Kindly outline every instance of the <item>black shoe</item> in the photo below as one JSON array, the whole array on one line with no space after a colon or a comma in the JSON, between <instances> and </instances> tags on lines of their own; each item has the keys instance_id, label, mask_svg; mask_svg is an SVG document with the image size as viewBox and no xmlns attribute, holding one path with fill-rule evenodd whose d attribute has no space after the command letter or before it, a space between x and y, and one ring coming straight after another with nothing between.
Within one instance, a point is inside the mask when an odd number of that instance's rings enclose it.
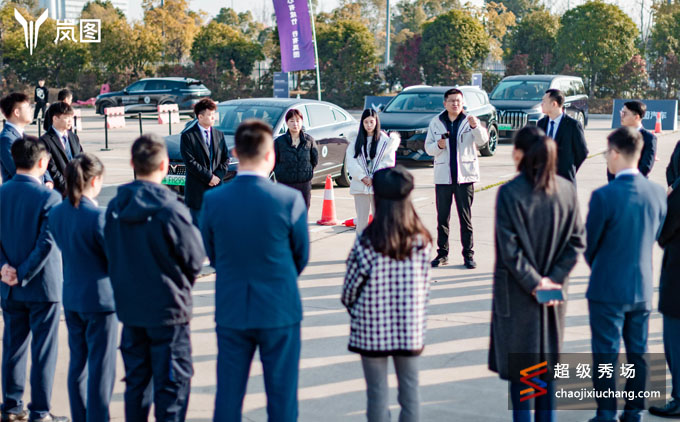
<instances>
[{"instance_id":1,"label":"black shoe","mask_svg":"<svg viewBox=\"0 0 680 422\"><path fill-rule=\"evenodd\" d=\"M431 262L431 266L433 267L437 267L444 266L448 264L448 257L446 256L438 256Z\"/></svg>"},{"instance_id":2,"label":"black shoe","mask_svg":"<svg viewBox=\"0 0 680 422\"><path fill-rule=\"evenodd\" d=\"M48 414L42 418L36 419L30 419L30 421L28 422L70 422L70 418L63 416L55 416L50 413Z\"/></svg>"},{"instance_id":3,"label":"black shoe","mask_svg":"<svg viewBox=\"0 0 680 422\"><path fill-rule=\"evenodd\" d=\"M467 259L465 259L464 264L464 266L468 269L475 269L477 266L476 262L471 258Z\"/></svg>"},{"instance_id":4,"label":"black shoe","mask_svg":"<svg viewBox=\"0 0 680 422\"><path fill-rule=\"evenodd\" d=\"M670 400L666 405L662 407L658 407L654 406L649 408L649 413L656 416L671 418L680 418L680 401L674 400Z\"/></svg>"},{"instance_id":5,"label":"black shoe","mask_svg":"<svg viewBox=\"0 0 680 422\"><path fill-rule=\"evenodd\" d=\"M28 412L24 410L20 413L2 413L1 420L1 422L10 422L27 421L28 419Z\"/></svg>"}]
</instances>

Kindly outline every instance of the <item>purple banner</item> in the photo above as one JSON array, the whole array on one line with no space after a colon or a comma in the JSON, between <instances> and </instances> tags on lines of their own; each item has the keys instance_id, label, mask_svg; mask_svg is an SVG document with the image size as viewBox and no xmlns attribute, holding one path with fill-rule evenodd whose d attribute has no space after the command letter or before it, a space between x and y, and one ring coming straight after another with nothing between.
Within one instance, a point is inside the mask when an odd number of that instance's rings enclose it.
<instances>
[{"instance_id":1,"label":"purple banner","mask_svg":"<svg viewBox=\"0 0 680 422\"><path fill-rule=\"evenodd\" d=\"M315 69L315 60L313 40L311 25L307 0L273 0L277 22L281 49L281 55L282 71L287 72L311 69Z\"/></svg>"}]
</instances>

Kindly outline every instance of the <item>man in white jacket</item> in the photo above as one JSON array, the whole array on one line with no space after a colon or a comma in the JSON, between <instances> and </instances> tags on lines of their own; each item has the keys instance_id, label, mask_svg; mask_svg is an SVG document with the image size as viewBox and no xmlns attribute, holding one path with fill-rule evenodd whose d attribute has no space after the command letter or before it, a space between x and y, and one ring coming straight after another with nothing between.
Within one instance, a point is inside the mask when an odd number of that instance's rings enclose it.
<instances>
[{"instance_id":1,"label":"man in white jacket","mask_svg":"<svg viewBox=\"0 0 680 422\"><path fill-rule=\"evenodd\" d=\"M434 158L434 173L437 215L437 239L438 251L437 256L432 262L433 267L448 265L449 241L449 224L452 204L454 197L458 214L465 267L469 269L476 268L473 247L473 229L471 219L471 210L474 194L474 183L479 181L479 168L477 148L488 143L488 133L475 116L464 114L464 97L462 91L453 87L444 93L444 106L446 110L431 120L425 143L425 151Z\"/></svg>"}]
</instances>

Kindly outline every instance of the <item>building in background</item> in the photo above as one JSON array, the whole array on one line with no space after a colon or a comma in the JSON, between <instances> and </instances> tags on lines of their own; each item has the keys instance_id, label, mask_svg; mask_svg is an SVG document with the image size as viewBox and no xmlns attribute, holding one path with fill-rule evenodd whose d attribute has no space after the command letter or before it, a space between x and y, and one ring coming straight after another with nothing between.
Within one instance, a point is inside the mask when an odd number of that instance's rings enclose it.
<instances>
[{"instance_id":1,"label":"building in background","mask_svg":"<svg viewBox=\"0 0 680 422\"><path fill-rule=\"evenodd\" d=\"M68 19L79 19L82 9L89 0L39 0L39 7L46 8L49 10L49 17L53 19L63 20ZM122 10L127 17L128 12L129 0L111 0L113 6Z\"/></svg>"}]
</instances>

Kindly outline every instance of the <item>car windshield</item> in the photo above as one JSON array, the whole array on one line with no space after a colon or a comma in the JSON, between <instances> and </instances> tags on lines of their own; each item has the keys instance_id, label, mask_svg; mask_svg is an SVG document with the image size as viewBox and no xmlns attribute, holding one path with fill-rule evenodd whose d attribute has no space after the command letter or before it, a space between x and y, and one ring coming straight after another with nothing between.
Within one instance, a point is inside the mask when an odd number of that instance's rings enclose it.
<instances>
[{"instance_id":1,"label":"car windshield","mask_svg":"<svg viewBox=\"0 0 680 422\"><path fill-rule=\"evenodd\" d=\"M508 100L531 101L540 101L544 95L546 90L550 88L550 81L530 81L512 80L510 81L501 81L492 92L490 96L490 100Z\"/></svg>"},{"instance_id":2,"label":"car windshield","mask_svg":"<svg viewBox=\"0 0 680 422\"><path fill-rule=\"evenodd\" d=\"M285 109L281 107L250 104L237 104L235 105L224 105L218 106L219 120L219 124L215 127L226 134L233 135L241 122L247 119L256 118L264 121L274 128L279 120Z\"/></svg>"},{"instance_id":3,"label":"car windshield","mask_svg":"<svg viewBox=\"0 0 680 422\"><path fill-rule=\"evenodd\" d=\"M443 102L443 93L401 93L390 102L384 111L387 112L407 112L420 113L424 112L429 113L438 112L444 109Z\"/></svg>"}]
</instances>

